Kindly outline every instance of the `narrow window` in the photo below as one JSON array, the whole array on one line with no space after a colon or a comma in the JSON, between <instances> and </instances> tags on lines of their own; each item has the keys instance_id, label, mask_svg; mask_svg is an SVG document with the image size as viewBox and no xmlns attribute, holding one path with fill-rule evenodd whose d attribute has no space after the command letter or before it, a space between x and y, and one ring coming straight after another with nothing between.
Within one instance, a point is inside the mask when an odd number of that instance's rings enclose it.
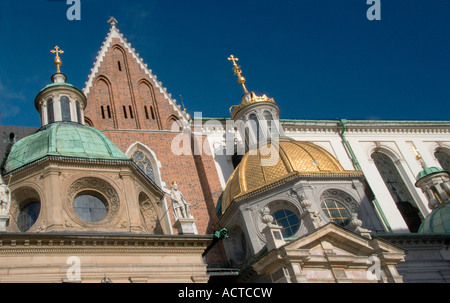
<instances>
[{"instance_id":1,"label":"narrow window","mask_svg":"<svg viewBox=\"0 0 450 303\"><path fill-rule=\"evenodd\" d=\"M146 119L149 119L149 114L148 113L147 106L144 106L145 114Z\"/></svg>"},{"instance_id":2,"label":"narrow window","mask_svg":"<svg viewBox=\"0 0 450 303\"><path fill-rule=\"evenodd\" d=\"M81 120L81 112L80 103L77 101L75 102L76 106L77 122L79 123L83 122Z\"/></svg>"},{"instance_id":3,"label":"narrow window","mask_svg":"<svg viewBox=\"0 0 450 303\"><path fill-rule=\"evenodd\" d=\"M111 118L111 110L109 105L107 105L107 108L108 118Z\"/></svg>"},{"instance_id":4,"label":"narrow window","mask_svg":"<svg viewBox=\"0 0 450 303\"><path fill-rule=\"evenodd\" d=\"M258 147L259 147L260 140L261 138L261 134L259 122L257 117L255 114L251 114L249 117L250 126L253 130L254 135L256 136L255 141L256 142L250 142L250 146L252 149L255 144L257 148Z\"/></svg>"},{"instance_id":5,"label":"narrow window","mask_svg":"<svg viewBox=\"0 0 450 303\"><path fill-rule=\"evenodd\" d=\"M69 98L65 96L63 96L60 98L61 108L62 121L71 121L71 117L70 108Z\"/></svg>"},{"instance_id":6,"label":"narrow window","mask_svg":"<svg viewBox=\"0 0 450 303\"><path fill-rule=\"evenodd\" d=\"M53 123L54 121L54 116L53 101L54 100L50 99L48 100L47 101L47 112L48 124Z\"/></svg>"},{"instance_id":7,"label":"narrow window","mask_svg":"<svg viewBox=\"0 0 450 303\"><path fill-rule=\"evenodd\" d=\"M106 119L105 118L104 106L101 106L101 109L102 119Z\"/></svg>"},{"instance_id":8,"label":"narrow window","mask_svg":"<svg viewBox=\"0 0 450 303\"><path fill-rule=\"evenodd\" d=\"M126 108L124 105L123 108L124 118L127 119L127 113Z\"/></svg>"},{"instance_id":9,"label":"narrow window","mask_svg":"<svg viewBox=\"0 0 450 303\"><path fill-rule=\"evenodd\" d=\"M133 113L131 105L129 106L130 118L133 119Z\"/></svg>"},{"instance_id":10,"label":"narrow window","mask_svg":"<svg viewBox=\"0 0 450 303\"><path fill-rule=\"evenodd\" d=\"M154 110L152 106L150 106L151 114L152 119L154 120L155 119L155 115Z\"/></svg>"},{"instance_id":11,"label":"narrow window","mask_svg":"<svg viewBox=\"0 0 450 303\"><path fill-rule=\"evenodd\" d=\"M268 136L271 137L277 134L277 130L274 119L273 118L272 114L268 111L264 111L264 118L266 121L269 133Z\"/></svg>"},{"instance_id":12,"label":"narrow window","mask_svg":"<svg viewBox=\"0 0 450 303\"><path fill-rule=\"evenodd\" d=\"M119 60L118 62L118 70L121 71L122 71L121 64Z\"/></svg>"}]
</instances>

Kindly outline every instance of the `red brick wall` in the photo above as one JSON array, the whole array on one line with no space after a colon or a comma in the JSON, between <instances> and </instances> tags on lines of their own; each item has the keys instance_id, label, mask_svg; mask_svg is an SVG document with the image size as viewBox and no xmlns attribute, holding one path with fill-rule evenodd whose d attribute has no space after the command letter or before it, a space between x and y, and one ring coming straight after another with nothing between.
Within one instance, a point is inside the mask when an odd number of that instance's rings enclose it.
<instances>
[{"instance_id":1,"label":"red brick wall","mask_svg":"<svg viewBox=\"0 0 450 303\"><path fill-rule=\"evenodd\" d=\"M156 84L145 72L118 38L114 38L102 61L89 92L87 95L88 101L88 105L85 111L85 115L93 124L93 126L101 130L114 128L119 129L152 129L157 130L162 129L169 130L171 126L169 122L171 117L179 117L177 112L160 91ZM113 113L111 118L107 117L103 118L101 110L101 105L105 106L109 103Z\"/></svg>"},{"instance_id":2,"label":"red brick wall","mask_svg":"<svg viewBox=\"0 0 450 303\"><path fill-rule=\"evenodd\" d=\"M170 132L172 122L179 118L178 114L153 81L140 66L119 39L114 38L101 63L87 96L88 102L84 115L91 121L94 127L103 131L107 137L125 152L132 144L139 142L149 147L156 155L157 159L161 164L160 172L162 181L166 183L166 188L170 188L172 181L177 181L180 190L185 196L191 208L199 234L211 234L217 219L215 209L222 190L215 166L213 157L205 154L199 155L193 155L193 147L194 141L191 134L183 134L179 132ZM171 150L172 140L181 136L187 136L183 142L191 143L191 147L186 150L192 152L188 155L176 155ZM225 262L226 258L220 245L209 251L207 258L209 264L220 264ZM172 208L169 210L172 222L174 223ZM107 106L110 106L110 117L107 111ZM167 197L168 207L171 199ZM199 142L207 138L199 138ZM104 110L102 115L102 105Z\"/></svg>"}]
</instances>

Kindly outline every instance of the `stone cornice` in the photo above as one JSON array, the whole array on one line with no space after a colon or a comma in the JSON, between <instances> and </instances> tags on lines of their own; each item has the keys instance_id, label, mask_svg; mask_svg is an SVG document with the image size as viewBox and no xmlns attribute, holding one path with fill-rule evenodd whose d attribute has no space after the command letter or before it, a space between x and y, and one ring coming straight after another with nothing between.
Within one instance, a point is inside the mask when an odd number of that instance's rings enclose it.
<instances>
[{"instance_id":1,"label":"stone cornice","mask_svg":"<svg viewBox=\"0 0 450 303\"><path fill-rule=\"evenodd\" d=\"M213 235L151 235L129 234L104 234L44 233L2 233L0 236L0 255L19 254L38 254L67 253L80 255L93 253L110 254L124 253L131 254L156 254L165 253L188 254L201 254L210 244L213 239Z\"/></svg>"},{"instance_id":2,"label":"stone cornice","mask_svg":"<svg viewBox=\"0 0 450 303\"><path fill-rule=\"evenodd\" d=\"M345 171L340 173L326 172L322 173L310 172L311 173L305 172L293 172L274 182L266 184L251 191L243 193L238 196L234 198L234 202L239 202L258 195L265 193L292 181L296 181L305 179L310 181L311 180L331 180L336 181L336 177L340 180L344 179L348 179L363 178L363 173L359 171Z\"/></svg>"},{"instance_id":3,"label":"stone cornice","mask_svg":"<svg viewBox=\"0 0 450 303\"><path fill-rule=\"evenodd\" d=\"M402 120L394 121L372 120L348 120L346 123L346 134L435 134L450 134L450 121L410 121ZM322 134L334 134L338 135L342 130L342 126L339 120L293 120L281 119L280 122L286 134L303 134L307 133ZM204 133L223 133L230 130L226 128L226 123L231 119L223 118L202 118L200 122L196 122L200 124ZM205 127L202 125L211 120L218 120L223 126L215 125Z\"/></svg>"}]
</instances>

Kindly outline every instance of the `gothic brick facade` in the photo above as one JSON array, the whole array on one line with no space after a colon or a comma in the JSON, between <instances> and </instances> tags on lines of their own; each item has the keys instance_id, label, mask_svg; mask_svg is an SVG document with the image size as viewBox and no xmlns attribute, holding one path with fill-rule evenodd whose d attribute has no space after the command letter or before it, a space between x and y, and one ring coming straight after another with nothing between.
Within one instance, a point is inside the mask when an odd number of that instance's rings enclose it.
<instances>
[{"instance_id":1,"label":"gothic brick facade","mask_svg":"<svg viewBox=\"0 0 450 303\"><path fill-rule=\"evenodd\" d=\"M217 221L216 206L223 190L217 174L213 157L206 152L201 155L194 155L193 150L194 144L202 144L206 138L196 138L190 133L183 133L180 126L187 124L188 119L168 93L135 52L115 27L113 26L102 47L89 79L84 90L88 100L85 112L85 123L100 130L130 157L130 147L137 143L148 148L154 156L160 180L160 186L164 189L170 189L172 181L176 181L191 207L191 212L195 219L195 223L199 234L212 234L214 225ZM191 153L179 155L171 151L173 140L190 143L187 149ZM217 249L220 245L216 249L210 250L208 259L214 259L218 263L224 263L223 253ZM172 224L175 222L170 204L170 198L166 197ZM174 228L173 232L178 233Z\"/></svg>"}]
</instances>

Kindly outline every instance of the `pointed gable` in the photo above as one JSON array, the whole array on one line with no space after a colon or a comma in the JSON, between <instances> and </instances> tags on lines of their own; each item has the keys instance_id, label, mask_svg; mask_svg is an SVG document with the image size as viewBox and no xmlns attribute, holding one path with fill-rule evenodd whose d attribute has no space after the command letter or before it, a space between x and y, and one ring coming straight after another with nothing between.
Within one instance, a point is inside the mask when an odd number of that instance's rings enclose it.
<instances>
[{"instance_id":1,"label":"pointed gable","mask_svg":"<svg viewBox=\"0 0 450 303\"><path fill-rule=\"evenodd\" d=\"M83 91L87 97L88 103L85 113L88 123L101 130L110 129L136 129L159 130L170 130L173 122L187 121L186 117L171 95L143 61L137 52L126 40L116 27L117 21L112 17L109 22L111 26L108 34L99 52Z\"/></svg>"}]
</instances>

